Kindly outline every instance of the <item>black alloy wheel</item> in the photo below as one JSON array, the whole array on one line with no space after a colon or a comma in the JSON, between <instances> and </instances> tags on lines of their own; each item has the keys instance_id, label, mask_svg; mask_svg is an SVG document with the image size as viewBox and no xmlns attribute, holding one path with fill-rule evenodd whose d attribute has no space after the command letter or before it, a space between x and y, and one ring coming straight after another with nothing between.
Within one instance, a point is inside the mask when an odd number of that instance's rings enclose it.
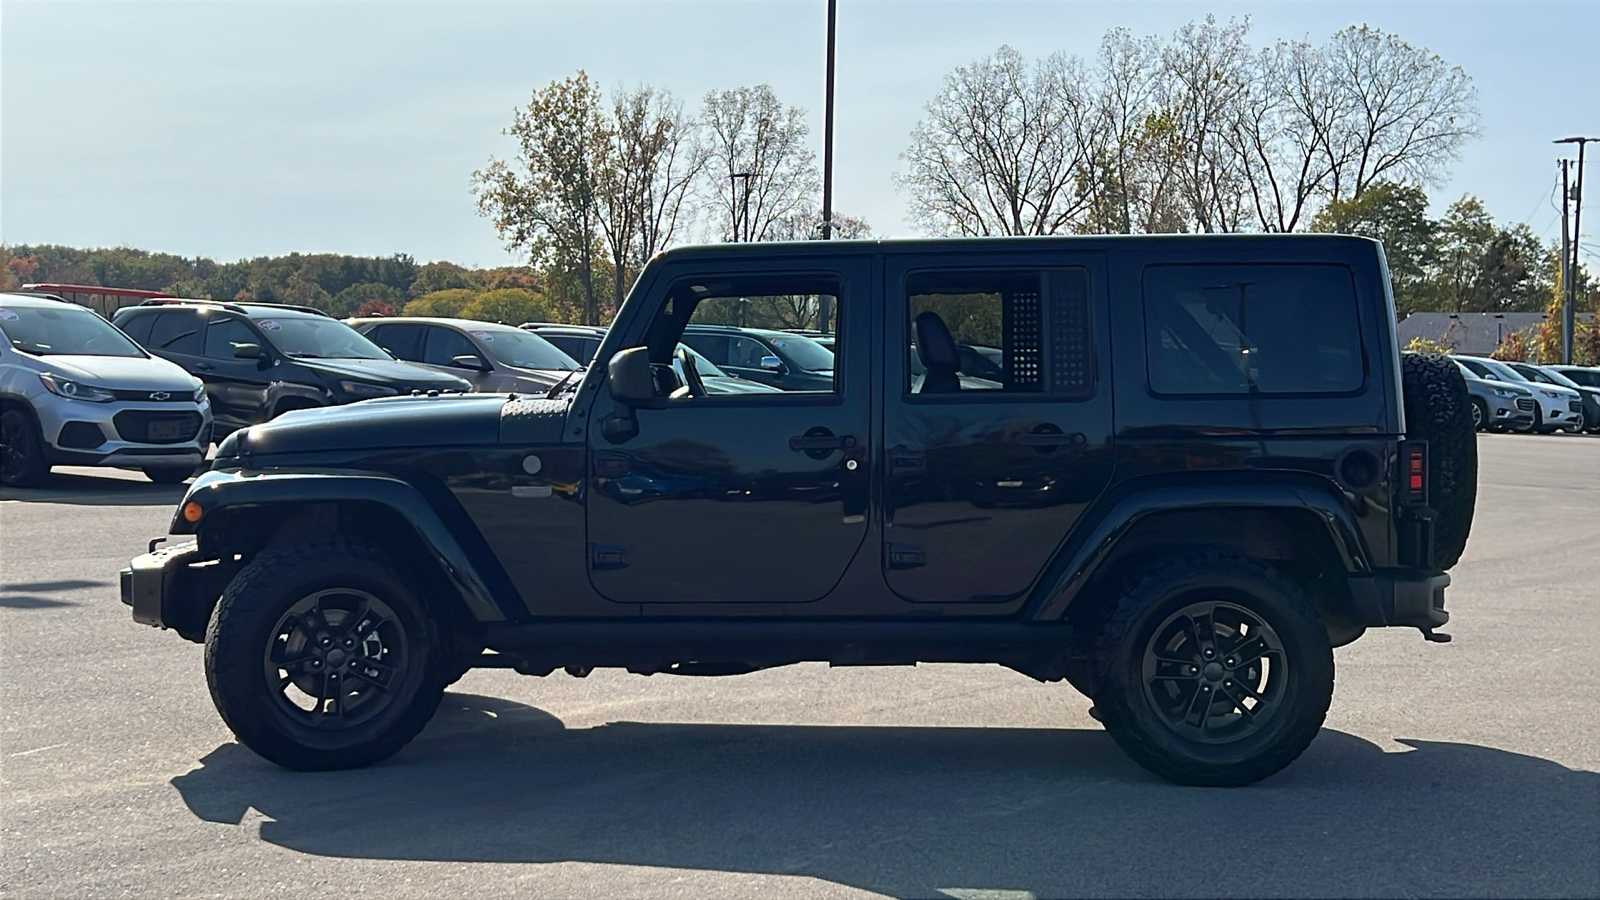
<instances>
[{"instance_id":1,"label":"black alloy wheel","mask_svg":"<svg viewBox=\"0 0 1600 900\"><path fill-rule=\"evenodd\" d=\"M10 487L31 487L42 483L48 475L49 468L44 459L42 441L37 427L30 416L22 410L12 409L0 414L0 484Z\"/></svg>"},{"instance_id":2,"label":"black alloy wheel","mask_svg":"<svg viewBox=\"0 0 1600 900\"><path fill-rule=\"evenodd\" d=\"M393 701L390 688L410 663L406 633L393 609L375 596L362 590L338 588L316 591L294 604L279 618L263 656L264 670L269 684L275 685L279 711L313 728L338 730L369 720Z\"/></svg>"},{"instance_id":3,"label":"black alloy wheel","mask_svg":"<svg viewBox=\"0 0 1600 900\"><path fill-rule=\"evenodd\" d=\"M1332 698L1334 670L1330 637L1297 584L1266 562L1215 549L1171 557L1146 569L1124 592L1097 645L1103 655L1093 698L1100 719L1121 748L1144 768L1182 785L1240 786L1277 773L1301 754L1318 733Z\"/></svg>"},{"instance_id":4,"label":"black alloy wheel","mask_svg":"<svg viewBox=\"0 0 1600 900\"><path fill-rule=\"evenodd\" d=\"M1221 601L1200 601L1173 612L1151 633L1144 650L1143 673L1146 699L1174 731L1194 741L1224 744L1257 730L1281 710L1289 675L1282 642L1275 631L1258 615L1241 606Z\"/></svg>"},{"instance_id":5,"label":"black alloy wheel","mask_svg":"<svg viewBox=\"0 0 1600 900\"><path fill-rule=\"evenodd\" d=\"M296 770L350 769L365 766L394 754L421 731L438 706L450 675L443 660L440 626L414 592L414 581L377 548L337 538L273 547L261 553L234 577L212 614L206 636L206 673L213 700L223 719L243 744L272 762Z\"/></svg>"}]
</instances>

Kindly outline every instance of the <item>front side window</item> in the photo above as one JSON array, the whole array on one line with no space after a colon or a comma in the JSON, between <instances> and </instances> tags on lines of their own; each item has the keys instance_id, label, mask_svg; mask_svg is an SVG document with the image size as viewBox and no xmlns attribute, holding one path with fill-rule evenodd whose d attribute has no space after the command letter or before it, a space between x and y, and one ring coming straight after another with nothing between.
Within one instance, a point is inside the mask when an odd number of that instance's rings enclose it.
<instances>
[{"instance_id":1,"label":"front side window","mask_svg":"<svg viewBox=\"0 0 1600 900\"><path fill-rule=\"evenodd\" d=\"M1347 268L1335 265L1194 265L1149 266L1143 279L1149 385L1156 393L1169 395L1345 393L1359 389L1365 381L1364 364L1353 279Z\"/></svg>"},{"instance_id":2,"label":"front side window","mask_svg":"<svg viewBox=\"0 0 1600 900\"><path fill-rule=\"evenodd\" d=\"M453 329L440 326L429 326L422 361L428 364L447 367L453 366L455 357L465 355L479 356L478 351L467 338Z\"/></svg>"},{"instance_id":3,"label":"front side window","mask_svg":"<svg viewBox=\"0 0 1600 900\"><path fill-rule=\"evenodd\" d=\"M239 345L259 343L259 339L244 322L232 317L213 318L206 329L204 348L204 355L209 358L230 360L235 358L234 351Z\"/></svg>"},{"instance_id":4,"label":"front side window","mask_svg":"<svg viewBox=\"0 0 1600 900\"><path fill-rule=\"evenodd\" d=\"M6 307L0 304L0 332L14 349L33 355L76 355L122 357L144 357L143 351L125 334L90 310L77 308Z\"/></svg>"},{"instance_id":5,"label":"front side window","mask_svg":"<svg viewBox=\"0 0 1600 900\"><path fill-rule=\"evenodd\" d=\"M829 275L763 275L697 278L674 286L650 332L653 351L658 342L675 349L677 339L720 368L717 377L761 383L784 393L832 393L841 390L833 351L809 336L794 332L802 329L837 338L842 290L838 277Z\"/></svg>"}]
</instances>

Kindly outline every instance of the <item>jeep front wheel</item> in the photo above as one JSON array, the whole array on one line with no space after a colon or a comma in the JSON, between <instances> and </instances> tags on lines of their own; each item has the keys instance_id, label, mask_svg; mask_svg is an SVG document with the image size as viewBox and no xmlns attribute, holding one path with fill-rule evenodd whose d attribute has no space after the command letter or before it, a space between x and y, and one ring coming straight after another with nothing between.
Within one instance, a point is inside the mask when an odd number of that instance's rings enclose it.
<instances>
[{"instance_id":1,"label":"jeep front wheel","mask_svg":"<svg viewBox=\"0 0 1600 900\"><path fill-rule=\"evenodd\" d=\"M1187 785L1234 786L1253 783L1282 769L1300 755L1319 731L1331 701L1334 679L1332 652L1326 632L1309 610L1299 590L1267 564L1216 552L1175 558L1152 569L1125 593L1101 640L1105 668L1095 699L1098 714L1114 739L1138 764L1172 781Z\"/></svg>"},{"instance_id":2,"label":"jeep front wheel","mask_svg":"<svg viewBox=\"0 0 1600 900\"><path fill-rule=\"evenodd\" d=\"M243 744L270 761L295 770L349 769L368 765L396 753L421 730L437 709L447 679L437 629L428 612L380 550L334 539L270 549L255 559L233 580L214 610L206 636L206 673L213 699L222 718Z\"/></svg>"}]
</instances>

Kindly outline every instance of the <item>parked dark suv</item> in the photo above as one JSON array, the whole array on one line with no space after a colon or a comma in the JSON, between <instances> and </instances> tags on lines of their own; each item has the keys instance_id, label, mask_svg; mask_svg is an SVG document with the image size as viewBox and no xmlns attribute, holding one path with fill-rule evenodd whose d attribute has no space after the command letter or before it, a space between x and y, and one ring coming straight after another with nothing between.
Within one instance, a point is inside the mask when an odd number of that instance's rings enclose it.
<instances>
[{"instance_id":1,"label":"parked dark suv","mask_svg":"<svg viewBox=\"0 0 1600 900\"><path fill-rule=\"evenodd\" d=\"M647 264L583 378L556 398L479 395L379 399L324 417L290 417L231 435L182 501L169 529L196 539L136 558L121 582L135 619L206 643L206 676L219 713L246 747L291 769L361 767L399 751L431 718L447 685L475 666L584 676L597 666L684 676L730 676L808 660L843 665L991 663L1084 692L1113 738L1140 764L1179 783L1237 786L1285 767L1316 737L1334 692L1333 650L1376 626L1407 626L1442 641L1445 590L1472 523L1477 461L1470 403L1460 372L1446 357L1398 353L1382 248L1365 238L1293 235L740 244L672 249ZM832 324L836 361L823 381L772 393L711 394L678 344L698 312L756 298ZM998 378L962 378L960 345L999 348ZM1426 705L1429 684L1393 684L1392 691Z\"/></svg>"},{"instance_id":2,"label":"parked dark suv","mask_svg":"<svg viewBox=\"0 0 1600 900\"><path fill-rule=\"evenodd\" d=\"M472 385L464 379L398 360L347 325L312 308L275 305L156 300L118 311L112 321L147 350L180 366L203 381L212 406L216 436L265 421L289 410L321 407L418 391L471 391Z\"/></svg>"}]
</instances>

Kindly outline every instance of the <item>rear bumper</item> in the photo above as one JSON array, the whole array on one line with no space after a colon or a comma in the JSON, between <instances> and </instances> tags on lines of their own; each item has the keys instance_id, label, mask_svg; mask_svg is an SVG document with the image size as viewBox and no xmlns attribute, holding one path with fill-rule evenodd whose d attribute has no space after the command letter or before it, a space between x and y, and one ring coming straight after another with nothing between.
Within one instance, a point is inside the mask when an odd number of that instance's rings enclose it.
<instances>
[{"instance_id":1,"label":"rear bumper","mask_svg":"<svg viewBox=\"0 0 1600 900\"><path fill-rule=\"evenodd\" d=\"M1445 609L1445 590L1451 582L1450 576L1443 573L1433 574L1411 570L1382 570L1372 575L1353 577L1349 581L1353 603L1361 625L1414 627L1425 630L1441 627L1449 621L1449 614Z\"/></svg>"}]
</instances>

